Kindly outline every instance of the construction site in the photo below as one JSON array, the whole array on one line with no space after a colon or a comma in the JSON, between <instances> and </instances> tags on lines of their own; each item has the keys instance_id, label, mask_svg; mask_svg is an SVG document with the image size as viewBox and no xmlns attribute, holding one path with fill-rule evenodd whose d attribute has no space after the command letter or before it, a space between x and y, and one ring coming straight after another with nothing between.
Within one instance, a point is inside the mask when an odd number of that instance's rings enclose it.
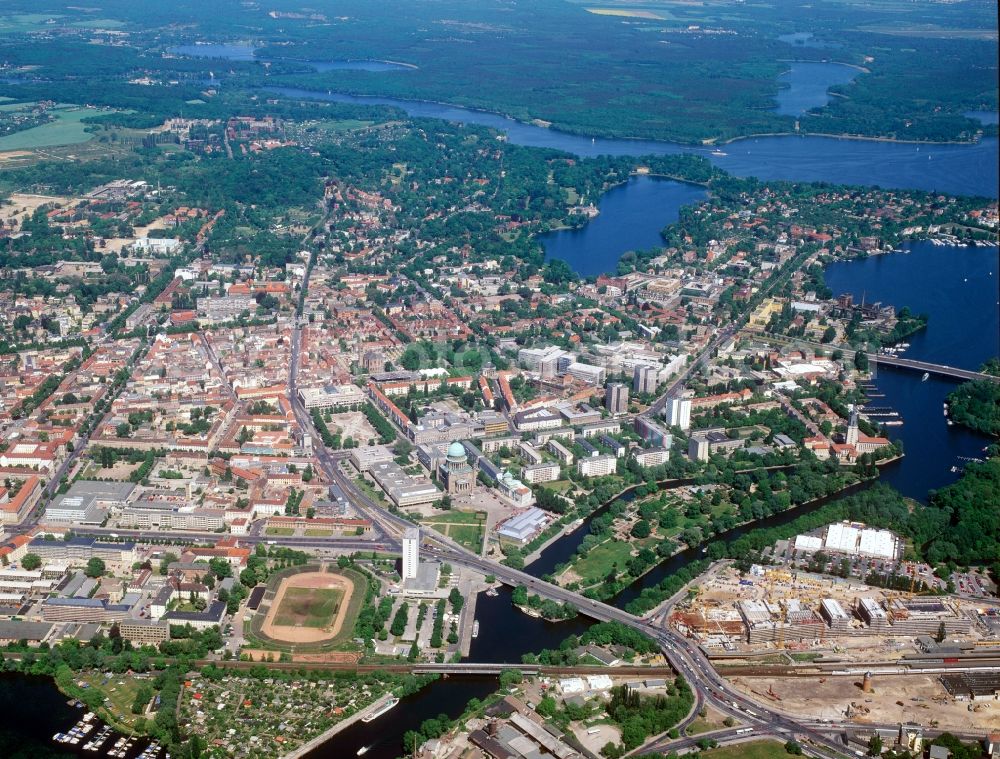
<instances>
[{"instance_id":1,"label":"construction site","mask_svg":"<svg viewBox=\"0 0 1000 759\"><path fill-rule=\"evenodd\" d=\"M753 698L771 702L772 707L798 717L806 716L835 723L850 722L856 725L916 722L930 728L965 731L981 729L984 733L995 732L1000 726L1000 703L995 700L979 702L957 700L943 685L942 676L927 674L923 675L874 675L866 676L784 677L754 677L738 676L730 678L731 683Z\"/></svg>"},{"instance_id":2,"label":"construction site","mask_svg":"<svg viewBox=\"0 0 1000 759\"><path fill-rule=\"evenodd\" d=\"M873 657L883 661L892 650L898 655L917 649L920 638L966 642L976 647L1000 646L1000 638L987 622L996 614L998 605L941 595L925 596L873 587L851 578L847 579L755 566L748 577L741 577L733 568L725 568L707 575L693 587L690 599L675 606L669 620L678 630L696 639L710 655L722 656L738 654L752 655L781 650L808 652L851 649L853 659L869 650Z\"/></svg>"},{"instance_id":3,"label":"construction site","mask_svg":"<svg viewBox=\"0 0 1000 759\"><path fill-rule=\"evenodd\" d=\"M1000 728L1000 642L996 621L1000 604L943 595L925 595L871 587L856 580L756 566L744 577L730 566L718 565L693 584L687 599L674 607L668 620L678 631L697 641L721 673L754 698L765 699L790 714L824 720L879 724L917 720L928 726L972 727L993 730Z\"/></svg>"}]
</instances>

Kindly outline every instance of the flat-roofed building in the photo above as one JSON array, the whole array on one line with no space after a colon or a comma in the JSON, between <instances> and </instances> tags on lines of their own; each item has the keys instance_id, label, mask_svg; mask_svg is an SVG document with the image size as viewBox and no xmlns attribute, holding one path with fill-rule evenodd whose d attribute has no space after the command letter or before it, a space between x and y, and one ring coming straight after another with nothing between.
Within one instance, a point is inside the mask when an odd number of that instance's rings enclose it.
<instances>
[{"instance_id":1,"label":"flat-roofed building","mask_svg":"<svg viewBox=\"0 0 1000 759\"><path fill-rule=\"evenodd\" d=\"M368 473L398 508L423 505L437 502L442 497L442 493L427 477L410 475L394 462L387 462L374 465Z\"/></svg>"},{"instance_id":2,"label":"flat-roofed building","mask_svg":"<svg viewBox=\"0 0 1000 759\"><path fill-rule=\"evenodd\" d=\"M566 373L584 383L595 386L604 384L607 375L606 368L575 362L567 366Z\"/></svg>"},{"instance_id":3,"label":"flat-roofed building","mask_svg":"<svg viewBox=\"0 0 1000 759\"><path fill-rule=\"evenodd\" d=\"M555 481L559 479L561 471L560 464L553 462L544 462L540 464L529 465L522 468L522 479L529 484L536 484Z\"/></svg>"},{"instance_id":4,"label":"flat-roofed building","mask_svg":"<svg viewBox=\"0 0 1000 759\"><path fill-rule=\"evenodd\" d=\"M618 459L612 455L600 455L580 459L577 463L577 470L580 475L586 477L606 476L616 472Z\"/></svg>"},{"instance_id":5,"label":"flat-roofed building","mask_svg":"<svg viewBox=\"0 0 1000 759\"><path fill-rule=\"evenodd\" d=\"M170 639L169 623L143 619L126 619L119 622L119 629L122 637L138 645L156 645Z\"/></svg>"},{"instance_id":6,"label":"flat-roofed building","mask_svg":"<svg viewBox=\"0 0 1000 759\"><path fill-rule=\"evenodd\" d=\"M374 446L368 446L358 447L351 450L350 457L351 463L362 473L367 472L375 465L393 461L394 455L390 449L385 446L379 445Z\"/></svg>"},{"instance_id":7,"label":"flat-roofed building","mask_svg":"<svg viewBox=\"0 0 1000 759\"><path fill-rule=\"evenodd\" d=\"M120 566L131 566L136 560L136 543L127 542L103 543L94 538L84 537L75 537L67 540L47 540L40 538L34 538L28 544L27 553L34 553L45 561L62 562L74 566L83 566L93 557L99 558L106 562Z\"/></svg>"},{"instance_id":8,"label":"flat-roofed building","mask_svg":"<svg viewBox=\"0 0 1000 759\"><path fill-rule=\"evenodd\" d=\"M857 611L860 617L868 626L872 631L882 631L888 629L888 614L874 598L862 597L857 600Z\"/></svg>"},{"instance_id":9,"label":"flat-roofed building","mask_svg":"<svg viewBox=\"0 0 1000 759\"><path fill-rule=\"evenodd\" d=\"M669 462L670 452L667 448L657 446L646 449L637 449L633 452L632 457L640 466L644 467L657 466Z\"/></svg>"},{"instance_id":10,"label":"flat-roofed building","mask_svg":"<svg viewBox=\"0 0 1000 759\"><path fill-rule=\"evenodd\" d=\"M363 390L354 384L335 385L331 384L318 388L300 388L298 392L299 397L306 409L345 409L360 405L367 402L367 396Z\"/></svg>"},{"instance_id":11,"label":"flat-roofed building","mask_svg":"<svg viewBox=\"0 0 1000 759\"><path fill-rule=\"evenodd\" d=\"M524 543L540 531L547 525L550 518L546 512L536 507L532 507L526 511L511 517L498 528L498 534L502 537Z\"/></svg>"},{"instance_id":12,"label":"flat-roofed building","mask_svg":"<svg viewBox=\"0 0 1000 759\"><path fill-rule=\"evenodd\" d=\"M60 622L74 621L79 622L113 622L120 621L128 617L130 612L130 607L122 604L108 604L105 600L93 598L48 598L43 601L41 608L42 617L45 621Z\"/></svg>"},{"instance_id":13,"label":"flat-roofed building","mask_svg":"<svg viewBox=\"0 0 1000 759\"><path fill-rule=\"evenodd\" d=\"M821 601L821 606L820 613L832 629L845 629L850 626L851 617L837 600L832 598L826 598Z\"/></svg>"}]
</instances>

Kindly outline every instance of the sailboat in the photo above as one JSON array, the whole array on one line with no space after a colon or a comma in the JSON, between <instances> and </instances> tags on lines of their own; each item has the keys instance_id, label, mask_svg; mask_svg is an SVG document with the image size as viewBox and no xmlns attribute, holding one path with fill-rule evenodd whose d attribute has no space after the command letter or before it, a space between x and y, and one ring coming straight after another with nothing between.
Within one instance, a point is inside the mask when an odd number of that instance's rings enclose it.
<instances>
[{"instance_id":1,"label":"sailboat","mask_svg":"<svg viewBox=\"0 0 1000 759\"><path fill-rule=\"evenodd\" d=\"M925 372L922 376L921 381L924 382L928 380L930 376L928 372Z\"/></svg>"}]
</instances>

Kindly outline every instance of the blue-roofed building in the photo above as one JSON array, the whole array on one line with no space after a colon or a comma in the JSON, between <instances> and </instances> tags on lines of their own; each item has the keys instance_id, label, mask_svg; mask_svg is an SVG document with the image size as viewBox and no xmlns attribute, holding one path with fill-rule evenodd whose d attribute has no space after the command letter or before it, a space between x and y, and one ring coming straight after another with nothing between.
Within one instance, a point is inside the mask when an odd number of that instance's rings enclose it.
<instances>
[{"instance_id":1,"label":"blue-roofed building","mask_svg":"<svg viewBox=\"0 0 1000 759\"><path fill-rule=\"evenodd\" d=\"M204 611L198 612L169 611L161 619L171 625L183 626L189 624L196 629L202 630L221 625L226 609L226 603L221 601L215 601Z\"/></svg>"},{"instance_id":2,"label":"blue-roofed building","mask_svg":"<svg viewBox=\"0 0 1000 759\"><path fill-rule=\"evenodd\" d=\"M136 544L132 542L99 542L96 538L84 537L74 537L67 540L47 540L40 538L33 539L28 545L27 552L36 554L45 562L59 562L71 565L85 565L91 558L98 557L107 563L130 567L136 560Z\"/></svg>"},{"instance_id":3,"label":"blue-roofed building","mask_svg":"<svg viewBox=\"0 0 1000 759\"><path fill-rule=\"evenodd\" d=\"M122 604L109 604L102 599L88 598L48 598L42 602L42 616L45 621L100 622L110 622L119 621L128 617L132 607Z\"/></svg>"}]
</instances>

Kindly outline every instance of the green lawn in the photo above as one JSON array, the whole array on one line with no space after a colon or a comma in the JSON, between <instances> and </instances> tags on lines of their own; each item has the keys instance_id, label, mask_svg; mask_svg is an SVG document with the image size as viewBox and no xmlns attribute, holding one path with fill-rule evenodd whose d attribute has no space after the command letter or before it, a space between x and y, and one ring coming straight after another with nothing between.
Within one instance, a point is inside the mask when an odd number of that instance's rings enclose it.
<instances>
[{"instance_id":1,"label":"green lawn","mask_svg":"<svg viewBox=\"0 0 1000 759\"><path fill-rule=\"evenodd\" d=\"M481 547L487 517L486 512L450 511L421 520L423 524L454 540L463 546L478 553Z\"/></svg>"},{"instance_id":2,"label":"green lawn","mask_svg":"<svg viewBox=\"0 0 1000 759\"><path fill-rule=\"evenodd\" d=\"M458 524L469 525L477 525L486 521L486 512L448 511L422 520L426 523Z\"/></svg>"},{"instance_id":3,"label":"green lawn","mask_svg":"<svg viewBox=\"0 0 1000 759\"><path fill-rule=\"evenodd\" d=\"M449 531L448 536L463 546L478 553L482 546L483 531L481 527L469 525L454 525L449 527Z\"/></svg>"},{"instance_id":4,"label":"green lawn","mask_svg":"<svg viewBox=\"0 0 1000 759\"><path fill-rule=\"evenodd\" d=\"M77 674L76 680L89 683L91 687L100 690L110 701L104 705L123 725L132 726L141 715L133 715L131 709L140 685L145 681L151 684L152 680L142 680L133 676L119 675L112 675L108 682L104 683L105 677L102 672L89 672Z\"/></svg>"},{"instance_id":5,"label":"green lawn","mask_svg":"<svg viewBox=\"0 0 1000 759\"><path fill-rule=\"evenodd\" d=\"M286 588L274 618L274 624L282 626L300 626L321 628L330 625L336 614L343 596L343 591L336 588Z\"/></svg>"},{"instance_id":6,"label":"green lawn","mask_svg":"<svg viewBox=\"0 0 1000 759\"><path fill-rule=\"evenodd\" d=\"M268 527L266 530L266 534L269 536L291 536L295 532L293 528L273 527Z\"/></svg>"},{"instance_id":7,"label":"green lawn","mask_svg":"<svg viewBox=\"0 0 1000 759\"><path fill-rule=\"evenodd\" d=\"M328 537L333 534L331 530L319 529L312 528L308 528L304 530L304 535L311 537Z\"/></svg>"},{"instance_id":8,"label":"green lawn","mask_svg":"<svg viewBox=\"0 0 1000 759\"><path fill-rule=\"evenodd\" d=\"M702 759L788 759L789 755L785 750L783 744L770 740L762 740L742 743L701 752Z\"/></svg>"},{"instance_id":9,"label":"green lawn","mask_svg":"<svg viewBox=\"0 0 1000 759\"><path fill-rule=\"evenodd\" d=\"M626 542L611 541L609 540L595 547L584 556L574 560L571 567L582 579L583 584L593 584L601 581L612 571L613 565L617 563L617 571L621 571L631 556L633 546Z\"/></svg>"}]
</instances>

